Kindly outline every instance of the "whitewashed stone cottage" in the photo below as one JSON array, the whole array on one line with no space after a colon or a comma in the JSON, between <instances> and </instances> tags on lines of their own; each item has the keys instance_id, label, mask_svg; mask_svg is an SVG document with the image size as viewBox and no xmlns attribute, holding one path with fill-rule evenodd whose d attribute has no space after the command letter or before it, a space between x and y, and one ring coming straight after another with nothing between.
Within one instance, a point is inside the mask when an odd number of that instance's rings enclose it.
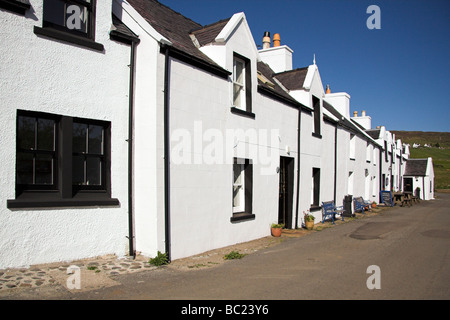
<instances>
[{"instance_id":1,"label":"whitewashed stone cottage","mask_svg":"<svg viewBox=\"0 0 450 320\"><path fill-rule=\"evenodd\" d=\"M408 170L402 145L383 128L375 132L366 118L350 117L350 98L349 94L325 92L316 62L304 68L292 69L292 50L275 39L271 47L269 35L265 33L263 49L258 49L243 12L204 27L154 0L67 1L63 0L0 0L1 41L10 45L1 46L0 74L2 78L0 104L2 109L0 145L2 161L0 191L0 268L78 259L108 254L153 256L159 251L167 253L172 260L269 235L272 222L284 223L287 228L302 227L304 212L312 212L320 223L322 202L333 200L340 206L345 195L361 196L370 201L377 200L380 190L403 189L401 174Z\"/></svg>"},{"instance_id":2,"label":"whitewashed stone cottage","mask_svg":"<svg viewBox=\"0 0 450 320\"><path fill-rule=\"evenodd\" d=\"M0 54L0 104L2 115L0 122L1 169L0 202L0 268L24 266L34 264L76 259L107 254L125 255L128 249L129 191L129 121L131 78L132 45L139 40L111 14L112 1L80 1L76 3L60 0L35 0L5 1L0 2L1 39ZM65 11L65 6L70 4L73 11Z\"/></svg>"}]
</instances>

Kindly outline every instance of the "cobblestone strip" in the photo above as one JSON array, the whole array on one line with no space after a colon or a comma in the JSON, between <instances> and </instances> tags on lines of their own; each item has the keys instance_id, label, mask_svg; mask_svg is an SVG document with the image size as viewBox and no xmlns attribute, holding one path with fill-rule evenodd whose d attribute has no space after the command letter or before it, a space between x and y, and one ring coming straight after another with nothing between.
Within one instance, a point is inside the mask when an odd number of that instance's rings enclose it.
<instances>
[{"instance_id":1,"label":"cobblestone strip","mask_svg":"<svg viewBox=\"0 0 450 320\"><path fill-rule=\"evenodd\" d=\"M56 280L49 274L54 271L67 275L67 268L72 265L77 266L81 269L89 270L95 273L103 273L109 276L113 276L122 274L154 269L155 267L148 263L148 259L140 258L135 260L127 258L120 259L116 258L102 259L89 261L89 260L76 261L69 263L59 264L53 264L34 266L27 268L0 270L0 290L4 290L16 288L30 288L39 287L56 284Z\"/></svg>"}]
</instances>

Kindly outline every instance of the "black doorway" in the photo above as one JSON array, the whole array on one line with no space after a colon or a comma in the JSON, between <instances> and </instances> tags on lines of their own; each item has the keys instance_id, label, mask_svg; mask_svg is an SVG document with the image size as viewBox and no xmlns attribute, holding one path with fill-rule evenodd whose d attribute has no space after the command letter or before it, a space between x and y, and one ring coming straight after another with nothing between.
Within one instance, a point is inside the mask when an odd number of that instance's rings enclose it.
<instances>
[{"instance_id":1,"label":"black doorway","mask_svg":"<svg viewBox=\"0 0 450 320\"><path fill-rule=\"evenodd\" d=\"M407 192L413 192L413 179L411 178L404 178L404 191Z\"/></svg>"},{"instance_id":2,"label":"black doorway","mask_svg":"<svg viewBox=\"0 0 450 320\"><path fill-rule=\"evenodd\" d=\"M283 224L287 228L291 228L292 217L293 199L294 173L294 159L287 157L280 157L279 184L279 204L278 223Z\"/></svg>"}]
</instances>

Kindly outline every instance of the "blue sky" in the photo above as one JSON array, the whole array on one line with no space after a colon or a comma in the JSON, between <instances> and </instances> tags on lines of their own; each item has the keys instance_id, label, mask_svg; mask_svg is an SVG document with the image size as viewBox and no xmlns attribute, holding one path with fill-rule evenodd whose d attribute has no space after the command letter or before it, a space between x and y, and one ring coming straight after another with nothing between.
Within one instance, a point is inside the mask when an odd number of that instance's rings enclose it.
<instances>
[{"instance_id":1,"label":"blue sky","mask_svg":"<svg viewBox=\"0 0 450 320\"><path fill-rule=\"evenodd\" d=\"M281 34L281 43L293 49L293 68L299 68L312 64L314 53L324 86L330 85L332 92L346 92L351 95L350 112L365 110L372 119L372 128L382 124L390 130L429 131L450 131L450 105L448 97L450 90L450 0L390 0L386 1L344 0L159 0L164 4L187 17L203 25L231 17L235 13L244 11L257 46L261 45L264 31ZM370 15L366 11L371 4L380 7L381 29L367 29L366 22Z\"/></svg>"}]
</instances>

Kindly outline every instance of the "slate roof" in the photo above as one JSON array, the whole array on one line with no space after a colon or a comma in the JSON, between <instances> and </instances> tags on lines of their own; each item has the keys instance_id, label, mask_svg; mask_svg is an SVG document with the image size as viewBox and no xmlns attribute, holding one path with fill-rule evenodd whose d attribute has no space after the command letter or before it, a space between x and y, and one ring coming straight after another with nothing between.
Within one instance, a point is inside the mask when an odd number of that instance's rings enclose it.
<instances>
[{"instance_id":1,"label":"slate roof","mask_svg":"<svg viewBox=\"0 0 450 320\"><path fill-rule=\"evenodd\" d=\"M298 106L305 107L287 93L277 82L274 78L274 73L272 69L265 63L261 61L257 63L257 70L263 77L258 77L258 84L265 92L274 94L274 95L288 103ZM262 79L265 78L268 82Z\"/></svg>"},{"instance_id":2,"label":"slate roof","mask_svg":"<svg viewBox=\"0 0 450 320\"><path fill-rule=\"evenodd\" d=\"M194 30L190 33L195 36L201 47L209 43L213 43L215 39L222 29L223 29L230 19L230 18L227 19L218 21L218 22L205 26L197 30Z\"/></svg>"},{"instance_id":3,"label":"slate roof","mask_svg":"<svg viewBox=\"0 0 450 320\"><path fill-rule=\"evenodd\" d=\"M284 72L275 74L275 78L279 80L283 85L285 87L289 90L299 90L303 88L304 81L308 71L308 67L303 67L305 68L300 68L289 71Z\"/></svg>"},{"instance_id":4,"label":"slate roof","mask_svg":"<svg viewBox=\"0 0 450 320\"><path fill-rule=\"evenodd\" d=\"M426 176L427 167L428 161L428 159L409 159L406 164L405 173L404 171L404 176Z\"/></svg>"},{"instance_id":5,"label":"slate roof","mask_svg":"<svg viewBox=\"0 0 450 320\"><path fill-rule=\"evenodd\" d=\"M128 0L131 6L159 33L172 42L174 48L179 50L193 57L213 66L221 68L211 59L199 50L194 44L190 36L193 31L204 28L201 24L197 23L155 0Z\"/></svg>"},{"instance_id":6,"label":"slate roof","mask_svg":"<svg viewBox=\"0 0 450 320\"><path fill-rule=\"evenodd\" d=\"M218 34L222 31L230 19L226 19L204 26L188 18L155 0L128 0L131 6L160 34L172 42L174 48L217 68L224 69L219 66L210 58L198 49L192 38L194 36L200 46L213 43ZM289 95L274 79L275 72L266 64L262 62L257 62L257 69L269 82L265 82L258 78L258 84L263 92L271 94L275 97L298 107L305 107ZM294 72L296 76L301 78L301 73ZM302 86L303 81L299 80ZM282 74L280 77L284 78Z\"/></svg>"},{"instance_id":7,"label":"slate roof","mask_svg":"<svg viewBox=\"0 0 450 320\"><path fill-rule=\"evenodd\" d=\"M369 130L366 130L366 133L372 138L376 140L379 138L380 133L380 129L373 129Z\"/></svg>"}]
</instances>

